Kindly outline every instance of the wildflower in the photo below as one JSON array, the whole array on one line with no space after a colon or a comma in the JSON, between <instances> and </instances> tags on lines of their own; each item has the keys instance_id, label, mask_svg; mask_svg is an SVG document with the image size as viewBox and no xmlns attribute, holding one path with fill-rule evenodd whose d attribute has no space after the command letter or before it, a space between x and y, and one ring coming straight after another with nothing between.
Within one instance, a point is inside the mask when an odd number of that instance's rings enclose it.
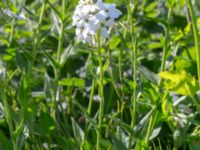
<instances>
[{"instance_id":1,"label":"wildflower","mask_svg":"<svg viewBox=\"0 0 200 150\"><path fill-rule=\"evenodd\" d=\"M112 27L115 21L121 14L121 12L117 9L116 8L115 4L107 4L102 2L102 0L97 0L97 2L95 3L91 0L80 0L79 3L74 12L73 19L73 26L77 27L76 28L76 35L77 39L85 43L90 43L94 44L95 42L95 38L97 31L98 31L102 32L100 33L102 38L108 38L110 33L109 29Z\"/></svg>"}]
</instances>

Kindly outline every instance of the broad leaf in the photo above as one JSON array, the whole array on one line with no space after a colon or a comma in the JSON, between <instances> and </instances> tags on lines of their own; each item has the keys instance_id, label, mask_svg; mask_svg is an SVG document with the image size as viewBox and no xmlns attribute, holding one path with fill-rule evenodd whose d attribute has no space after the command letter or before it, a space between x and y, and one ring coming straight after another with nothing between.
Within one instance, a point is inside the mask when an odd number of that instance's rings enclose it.
<instances>
[{"instance_id":1,"label":"broad leaf","mask_svg":"<svg viewBox=\"0 0 200 150\"><path fill-rule=\"evenodd\" d=\"M194 96L198 89L198 85L194 77L190 76L192 75L190 74L183 70L184 71L175 71L167 72L169 71L163 72L162 72L158 75L162 78L165 79L164 86L165 88L178 94L179 94L187 96Z\"/></svg>"}]
</instances>

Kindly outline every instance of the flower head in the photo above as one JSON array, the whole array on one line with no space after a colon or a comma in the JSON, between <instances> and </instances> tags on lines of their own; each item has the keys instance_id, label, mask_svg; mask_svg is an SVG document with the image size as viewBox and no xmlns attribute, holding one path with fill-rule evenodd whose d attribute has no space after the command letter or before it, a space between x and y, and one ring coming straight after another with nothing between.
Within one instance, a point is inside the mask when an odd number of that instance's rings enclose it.
<instances>
[{"instance_id":1,"label":"flower head","mask_svg":"<svg viewBox=\"0 0 200 150\"><path fill-rule=\"evenodd\" d=\"M121 12L117 9L116 8L115 4L107 4L102 2L104 1L100 0L96 0L98 1L95 3L91 0L80 0L79 3L74 12L73 19L73 24L76 28L76 35L77 39L85 43L95 43L95 36L98 30L99 31L101 32L101 37L104 38L108 38L109 36L109 31L110 27L114 25L115 19L117 19L121 14Z\"/></svg>"}]
</instances>

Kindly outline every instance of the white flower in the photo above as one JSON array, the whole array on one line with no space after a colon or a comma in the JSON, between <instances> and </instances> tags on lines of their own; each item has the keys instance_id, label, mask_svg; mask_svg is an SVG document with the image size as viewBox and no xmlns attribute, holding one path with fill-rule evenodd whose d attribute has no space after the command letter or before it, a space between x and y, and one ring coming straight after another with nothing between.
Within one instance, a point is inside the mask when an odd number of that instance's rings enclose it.
<instances>
[{"instance_id":1,"label":"white flower","mask_svg":"<svg viewBox=\"0 0 200 150\"><path fill-rule=\"evenodd\" d=\"M108 27L113 25L114 23L114 19L111 18L105 22L105 25Z\"/></svg>"},{"instance_id":2,"label":"white flower","mask_svg":"<svg viewBox=\"0 0 200 150\"><path fill-rule=\"evenodd\" d=\"M106 27L102 27L101 30L101 36L105 38L108 38L109 37L109 33Z\"/></svg>"},{"instance_id":3,"label":"white flower","mask_svg":"<svg viewBox=\"0 0 200 150\"><path fill-rule=\"evenodd\" d=\"M96 5L99 9L100 10L105 10L106 9L106 5L101 1L103 0L97 0Z\"/></svg>"},{"instance_id":4,"label":"white flower","mask_svg":"<svg viewBox=\"0 0 200 150\"><path fill-rule=\"evenodd\" d=\"M112 18L116 19L117 18L121 15L121 12L117 9L116 8L115 4L106 4L106 10L109 12L107 12L109 17Z\"/></svg>"},{"instance_id":5,"label":"white flower","mask_svg":"<svg viewBox=\"0 0 200 150\"><path fill-rule=\"evenodd\" d=\"M121 14L121 12L117 9L115 4L107 4L102 2L104 1L100 0L97 0L96 4L95 2L94 4L92 0L80 0L79 3L74 12L73 19L73 23L72 23L76 28L76 38L81 41L85 43L91 43L93 44L97 42L95 40L97 31L100 31L101 33L101 37L104 38L108 38L109 36L109 31L110 27L112 27L115 21Z\"/></svg>"}]
</instances>

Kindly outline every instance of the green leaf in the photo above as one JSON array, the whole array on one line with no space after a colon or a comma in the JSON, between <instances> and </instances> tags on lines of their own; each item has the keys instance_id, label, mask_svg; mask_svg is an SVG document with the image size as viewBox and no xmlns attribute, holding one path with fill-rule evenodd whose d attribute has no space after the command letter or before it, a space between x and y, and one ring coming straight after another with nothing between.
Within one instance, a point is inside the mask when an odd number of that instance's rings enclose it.
<instances>
[{"instance_id":1,"label":"green leaf","mask_svg":"<svg viewBox=\"0 0 200 150\"><path fill-rule=\"evenodd\" d=\"M18 93L17 95L17 99L22 108L26 107L28 101L30 97L30 93L29 84L27 80L27 78L24 72L23 75L22 75L19 87Z\"/></svg>"},{"instance_id":2,"label":"green leaf","mask_svg":"<svg viewBox=\"0 0 200 150\"><path fill-rule=\"evenodd\" d=\"M190 144L189 142L189 150L199 150L200 148L200 143L196 142L198 143L191 142Z\"/></svg>"},{"instance_id":3,"label":"green leaf","mask_svg":"<svg viewBox=\"0 0 200 150\"><path fill-rule=\"evenodd\" d=\"M24 53L21 53L17 51L16 56L16 63L18 67L19 67L22 72L24 69L27 73L28 67L28 62L25 56L24 57Z\"/></svg>"},{"instance_id":4,"label":"green leaf","mask_svg":"<svg viewBox=\"0 0 200 150\"><path fill-rule=\"evenodd\" d=\"M176 2L176 0L168 0L166 1L166 5L168 8L172 8Z\"/></svg>"},{"instance_id":5,"label":"green leaf","mask_svg":"<svg viewBox=\"0 0 200 150\"><path fill-rule=\"evenodd\" d=\"M40 120L39 124L39 128L40 128L42 134L49 135L51 135L54 130L56 129L56 124L54 120L50 115L49 113L45 112L41 112Z\"/></svg>"},{"instance_id":6,"label":"green leaf","mask_svg":"<svg viewBox=\"0 0 200 150\"><path fill-rule=\"evenodd\" d=\"M71 44L66 48L65 48L63 53L61 55L60 65L63 66L64 66L64 65L68 59L68 58L74 50L74 48Z\"/></svg>"},{"instance_id":7,"label":"green leaf","mask_svg":"<svg viewBox=\"0 0 200 150\"><path fill-rule=\"evenodd\" d=\"M63 150L78 150L78 146L73 138L59 137L55 137L55 140L59 147Z\"/></svg>"},{"instance_id":8,"label":"green leaf","mask_svg":"<svg viewBox=\"0 0 200 150\"><path fill-rule=\"evenodd\" d=\"M51 64L54 68L58 68L59 66L59 65L55 60L49 53L44 50L43 52L42 50L43 53L47 58L50 62Z\"/></svg>"},{"instance_id":9,"label":"green leaf","mask_svg":"<svg viewBox=\"0 0 200 150\"><path fill-rule=\"evenodd\" d=\"M85 140L83 147L84 150L90 150L95 149L95 145L92 144L86 141Z\"/></svg>"},{"instance_id":10,"label":"green leaf","mask_svg":"<svg viewBox=\"0 0 200 150\"><path fill-rule=\"evenodd\" d=\"M13 150L13 148L12 144L6 137L2 131L0 129L0 149L5 150Z\"/></svg>"},{"instance_id":11,"label":"green leaf","mask_svg":"<svg viewBox=\"0 0 200 150\"><path fill-rule=\"evenodd\" d=\"M112 36L109 43L109 49L113 50L117 48L117 47L121 41L121 39L117 36Z\"/></svg>"},{"instance_id":12,"label":"green leaf","mask_svg":"<svg viewBox=\"0 0 200 150\"><path fill-rule=\"evenodd\" d=\"M150 137L150 141L151 140L157 137L159 134L161 130L161 127L158 127L154 129Z\"/></svg>"},{"instance_id":13,"label":"green leaf","mask_svg":"<svg viewBox=\"0 0 200 150\"><path fill-rule=\"evenodd\" d=\"M148 149L146 144L144 140L137 140L137 142L135 148L137 150L144 150Z\"/></svg>"},{"instance_id":14,"label":"green leaf","mask_svg":"<svg viewBox=\"0 0 200 150\"><path fill-rule=\"evenodd\" d=\"M24 147L25 141L25 135L22 133L24 128L24 119L22 118L20 122L17 126L13 134L13 137L14 141L18 141L17 142L18 147L21 147L18 149L22 149L23 145Z\"/></svg>"},{"instance_id":15,"label":"green leaf","mask_svg":"<svg viewBox=\"0 0 200 150\"><path fill-rule=\"evenodd\" d=\"M72 122L73 130L75 138L79 144L84 140L84 133L82 129L81 128L73 118L71 118Z\"/></svg>"},{"instance_id":16,"label":"green leaf","mask_svg":"<svg viewBox=\"0 0 200 150\"><path fill-rule=\"evenodd\" d=\"M151 49L155 49L162 48L162 44L159 42L152 42L148 44L148 48Z\"/></svg>"},{"instance_id":17,"label":"green leaf","mask_svg":"<svg viewBox=\"0 0 200 150\"><path fill-rule=\"evenodd\" d=\"M128 141L129 143L128 139L129 139L125 134L123 131L122 129L121 131L120 127L118 133L117 131L118 135L116 136L112 136L113 142L114 146L115 144L116 150L127 150L126 145L128 145Z\"/></svg>"},{"instance_id":18,"label":"green leaf","mask_svg":"<svg viewBox=\"0 0 200 150\"><path fill-rule=\"evenodd\" d=\"M136 88L137 87L137 83L131 80L125 79L124 77L124 81L129 85L130 89L132 89L132 90Z\"/></svg>"},{"instance_id":19,"label":"green leaf","mask_svg":"<svg viewBox=\"0 0 200 150\"><path fill-rule=\"evenodd\" d=\"M138 68L139 71L144 77L152 82L157 85L159 80L160 80L159 76L147 68L141 65L139 65Z\"/></svg>"},{"instance_id":20,"label":"green leaf","mask_svg":"<svg viewBox=\"0 0 200 150\"><path fill-rule=\"evenodd\" d=\"M178 94L184 95L187 96L194 96L194 95L197 91L199 89L198 86L197 81L196 83L195 77L192 77L191 74L187 73L187 72L183 70L181 71L168 71L159 73L159 76L164 79L165 79L164 86L165 88Z\"/></svg>"},{"instance_id":21,"label":"green leaf","mask_svg":"<svg viewBox=\"0 0 200 150\"><path fill-rule=\"evenodd\" d=\"M59 85L68 86L81 87L82 89L85 85L85 80L78 78L65 78L66 79L62 79L60 82L59 80Z\"/></svg>"},{"instance_id":22,"label":"green leaf","mask_svg":"<svg viewBox=\"0 0 200 150\"><path fill-rule=\"evenodd\" d=\"M155 1L150 3L146 6L145 11L146 12L150 12L155 11L158 4L158 1Z\"/></svg>"}]
</instances>

